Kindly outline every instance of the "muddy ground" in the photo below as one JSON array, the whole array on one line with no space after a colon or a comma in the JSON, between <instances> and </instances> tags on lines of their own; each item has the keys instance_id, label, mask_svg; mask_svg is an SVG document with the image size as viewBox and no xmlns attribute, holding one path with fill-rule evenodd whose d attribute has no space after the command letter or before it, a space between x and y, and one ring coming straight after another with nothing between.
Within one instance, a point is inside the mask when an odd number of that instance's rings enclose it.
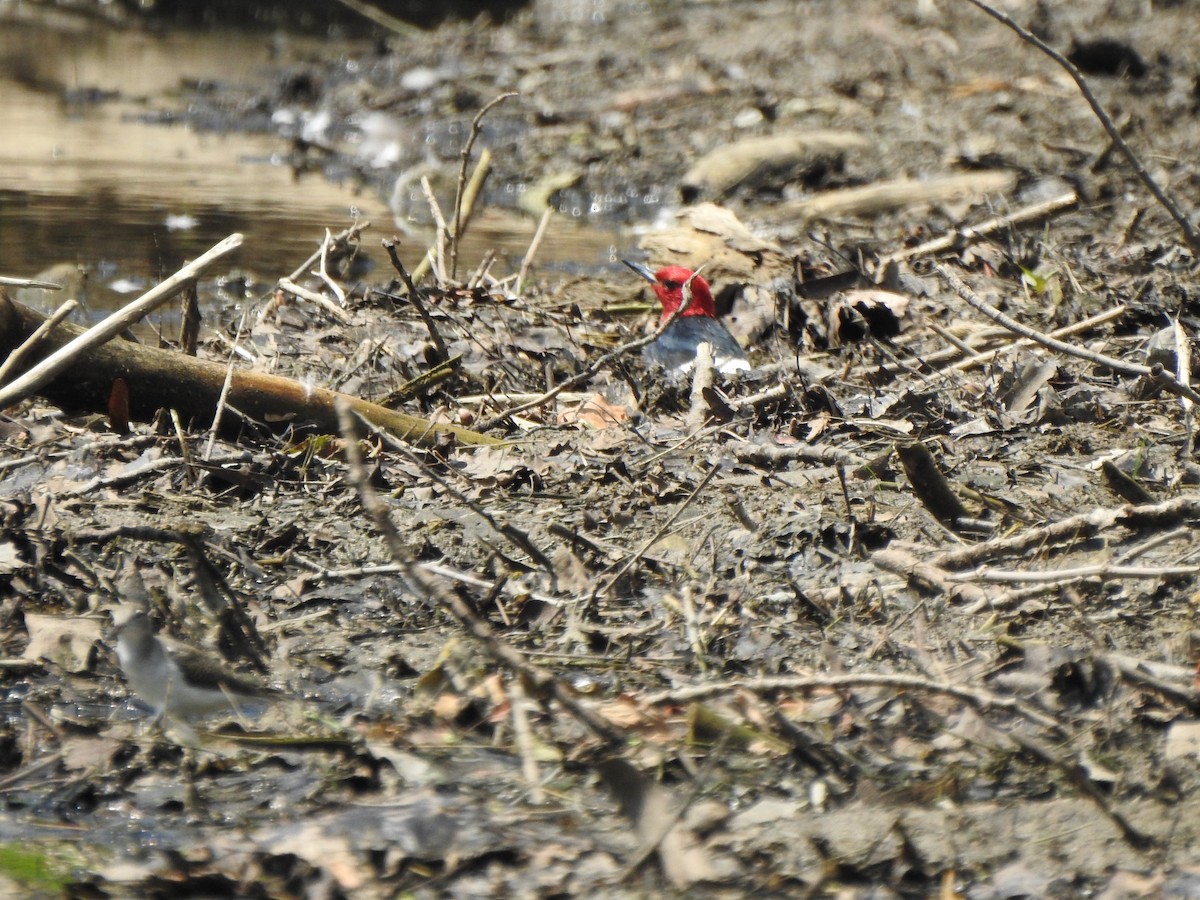
<instances>
[{"instance_id":1,"label":"muddy ground","mask_svg":"<svg viewBox=\"0 0 1200 900\"><path fill-rule=\"evenodd\" d=\"M1035 331L1046 333L1099 317L1063 339L1125 363L1185 372L1198 296L1195 250L1115 149L1063 69L970 4L541 2L504 24L450 22L438 31L381 38L355 59L289 61L271 84L224 90L219 84L187 96L191 118L241 116L246 127L275 127L294 162L391 193L398 176L421 165L449 211L469 121L494 97L516 91L486 115L472 159L493 154L479 215L527 217L549 206L554 229L572 221L637 224L654 262L698 254L748 342L757 371L691 400L689 387L645 370L635 349L601 366L553 399L512 411L589 368L607 351L646 332L655 318L642 284L620 267L533 268L518 282L519 261L447 258L424 283L426 319L391 272L377 222L347 242L376 264L367 274L331 258L328 280L301 274L337 311L273 291L277 272L204 282L203 356L394 404L394 393L448 354L452 373L407 392L400 408L477 429L503 445L366 438L349 464L342 438L304 424L227 419L211 448L208 422L121 423L32 400L6 410L2 452L0 595L6 716L0 730L0 876L7 892L131 896L1200 896L1195 532L1200 517L1191 404L1163 384L1112 364L1024 343L966 303L934 265ZM1090 84L1150 173L1195 221L1200 140L1200 3L1013 4L1004 7L1064 53L1076 53ZM296 695L256 717L163 731L128 696L107 634L117 602L145 602L172 636L220 653ZM686 173L712 150L752 137L831 131L855 138L837 153L775 155L732 184ZM943 196L816 213L807 201L907 177L996 176ZM880 266L881 258L1074 192L1074 202ZM707 229L672 231L683 185L690 203L717 202L754 234L707 209ZM368 481L392 517L398 546L371 520L359 487ZM362 125L384 115L397 136L381 160ZM417 228L429 209L410 178L395 192Z\"/></svg>"}]
</instances>

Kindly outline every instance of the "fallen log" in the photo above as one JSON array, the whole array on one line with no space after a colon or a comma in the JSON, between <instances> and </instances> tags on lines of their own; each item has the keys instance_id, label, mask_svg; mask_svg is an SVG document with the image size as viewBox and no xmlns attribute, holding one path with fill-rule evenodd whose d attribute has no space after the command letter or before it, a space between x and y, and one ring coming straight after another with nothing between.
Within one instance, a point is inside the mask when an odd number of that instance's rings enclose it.
<instances>
[{"instance_id":1,"label":"fallen log","mask_svg":"<svg viewBox=\"0 0 1200 900\"><path fill-rule=\"evenodd\" d=\"M39 395L70 412L88 411L106 413L116 382L123 381L128 390L128 413L131 420L150 421L160 409L175 409L184 422L206 428L213 421L226 377L227 365L123 340L114 340L74 355L65 368L35 390ZM394 411L347 394L307 386L282 376L234 370L226 404L251 419L273 426L309 427L322 433L339 434L336 401L342 400L364 419L406 441L421 445L433 444L439 437L451 436L466 445L497 445L502 440L458 426L432 423L422 418ZM10 299L0 287L0 359L4 359L33 335L46 319L42 314ZM22 370L53 354L84 333L85 329L63 322L51 330L34 349Z\"/></svg>"}]
</instances>

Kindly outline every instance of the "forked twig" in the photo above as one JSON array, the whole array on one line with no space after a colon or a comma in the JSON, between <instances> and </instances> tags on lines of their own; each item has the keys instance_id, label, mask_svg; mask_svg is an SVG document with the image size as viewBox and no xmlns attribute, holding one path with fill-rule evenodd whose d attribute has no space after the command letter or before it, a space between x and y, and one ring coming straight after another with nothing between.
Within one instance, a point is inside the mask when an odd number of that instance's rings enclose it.
<instances>
[{"instance_id":1,"label":"forked twig","mask_svg":"<svg viewBox=\"0 0 1200 900\"><path fill-rule=\"evenodd\" d=\"M451 237L450 257L451 263L450 275L451 279L457 278L457 264L459 243L462 231L464 198L466 185L466 174L471 152L481 129L482 119L490 110L508 98L517 96L517 92L507 92L498 96L484 106L472 120L470 133L460 155L460 167L454 207L454 231Z\"/></svg>"},{"instance_id":2,"label":"forked twig","mask_svg":"<svg viewBox=\"0 0 1200 900\"><path fill-rule=\"evenodd\" d=\"M982 300L947 266L939 264L934 266L938 273L962 300L1006 328L1047 348L1130 376L1151 378L1169 392L1200 403L1200 393L1190 386L1179 382L1159 365L1153 367L1129 362L1094 352L1053 338L1019 322Z\"/></svg>"}]
</instances>

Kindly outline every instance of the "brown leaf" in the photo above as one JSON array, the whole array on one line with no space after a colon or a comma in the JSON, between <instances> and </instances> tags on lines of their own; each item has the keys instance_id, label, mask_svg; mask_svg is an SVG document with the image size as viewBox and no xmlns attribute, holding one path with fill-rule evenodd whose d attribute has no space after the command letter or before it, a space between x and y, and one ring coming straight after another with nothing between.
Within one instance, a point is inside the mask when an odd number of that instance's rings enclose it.
<instances>
[{"instance_id":1,"label":"brown leaf","mask_svg":"<svg viewBox=\"0 0 1200 900\"><path fill-rule=\"evenodd\" d=\"M91 670L94 649L101 636L100 620L36 614L26 612L25 623L30 639L22 655L26 659L35 661L48 660L67 672L82 673Z\"/></svg>"}]
</instances>

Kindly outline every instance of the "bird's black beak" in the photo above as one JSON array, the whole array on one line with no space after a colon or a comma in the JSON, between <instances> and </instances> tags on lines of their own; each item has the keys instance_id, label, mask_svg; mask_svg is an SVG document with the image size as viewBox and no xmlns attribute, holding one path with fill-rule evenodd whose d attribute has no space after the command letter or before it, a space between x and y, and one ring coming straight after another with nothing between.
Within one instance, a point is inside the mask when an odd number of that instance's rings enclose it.
<instances>
[{"instance_id":1,"label":"bird's black beak","mask_svg":"<svg viewBox=\"0 0 1200 900\"><path fill-rule=\"evenodd\" d=\"M623 263L636 273L653 284L657 284L657 279L653 271L648 267L640 263L630 261L626 259L622 259Z\"/></svg>"}]
</instances>

